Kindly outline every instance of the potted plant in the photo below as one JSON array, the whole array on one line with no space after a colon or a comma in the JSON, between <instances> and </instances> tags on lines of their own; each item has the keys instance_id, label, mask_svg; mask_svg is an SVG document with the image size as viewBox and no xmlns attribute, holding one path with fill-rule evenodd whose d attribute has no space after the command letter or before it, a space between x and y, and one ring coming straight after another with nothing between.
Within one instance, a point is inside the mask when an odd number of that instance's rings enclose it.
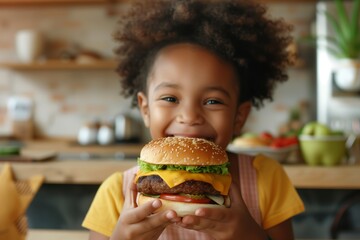
<instances>
[{"instance_id":1,"label":"potted plant","mask_svg":"<svg viewBox=\"0 0 360 240\"><path fill-rule=\"evenodd\" d=\"M325 15L329 22L330 26L335 33L334 37L327 36L327 39L329 43L328 49L330 53L335 57L336 61L334 65L335 81L336 83L341 89L349 91L356 91L360 90L360 26L359 22L360 0L354 0L351 11L347 11L345 7L344 0L334 0L335 4L335 13L334 15L329 12L325 12Z\"/></svg>"}]
</instances>

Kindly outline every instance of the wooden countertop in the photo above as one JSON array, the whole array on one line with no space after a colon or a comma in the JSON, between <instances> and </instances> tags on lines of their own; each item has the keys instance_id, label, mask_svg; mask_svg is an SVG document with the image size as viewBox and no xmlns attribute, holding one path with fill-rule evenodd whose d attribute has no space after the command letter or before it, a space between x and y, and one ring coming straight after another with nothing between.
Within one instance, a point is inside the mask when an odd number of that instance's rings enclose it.
<instances>
[{"instance_id":1,"label":"wooden countertop","mask_svg":"<svg viewBox=\"0 0 360 240\"><path fill-rule=\"evenodd\" d=\"M60 159L56 159L47 161L29 162L13 162L12 165L15 175L19 179L25 179L35 175L40 174L45 176L45 183L56 184L99 184L114 172L119 171L123 171L136 165L136 159L142 147L142 144L124 144L109 146L91 146L85 147L77 145L73 143L53 141L39 141L35 142L27 142L25 150L47 151L51 150L57 153L66 154ZM304 165L284 165L285 170L295 187L299 188L328 189L360 189L360 164L354 165L343 165L331 167L315 167ZM104 156L100 158L90 159L85 160L75 156L82 153L103 154ZM113 153L123 153L126 158L115 158ZM0 170L4 163L0 162Z\"/></svg>"},{"instance_id":2,"label":"wooden countertop","mask_svg":"<svg viewBox=\"0 0 360 240\"><path fill-rule=\"evenodd\" d=\"M123 171L132 167L137 164L136 160L114 160L110 159L92 160L70 160L56 160L41 162L24 163L22 162L14 162L12 166L15 176L19 179L26 179L34 175L38 175L39 174L45 176L45 183L56 184L99 184L114 172L119 171ZM0 170L1 168L4 163L0 163Z\"/></svg>"},{"instance_id":3,"label":"wooden countertop","mask_svg":"<svg viewBox=\"0 0 360 240\"><path fill-rule=\"evenodd\" d=\"M88 231L83 230L60 230L40 229L30 229L27 236L26 240L87 240L89 235Z\"/></svg>"},{"instance_id":4,"label":"wooden countertop","mask_svg":"<svg viewBox=\"0 0 360 240\"><path fill-rule=\"evenodd\" d=\"M99 184L112 173L116 171L123 171L136 165L136 158L139 154L143 144L132 144L128 143L105 146L96 145L82 146L73 141L63 140L39 140L35 141L28 141L24 142L24 146L21 151L21 155L26 156L38 156L29 158L34 161L15 161L11 162L15 175L18 179L25 179L38 174L45 176L45 183L58 184ZM4 162L0 161L0 170ZM48 160L48 156L53 158Z\"/></svg>"},{"instance_id":5,"label":"wooden countertop","mask_svg":"<svg viewBox=\"0 0 360 240\"><path fill-rule=\"evenodd\" d=\"M345 165L329 167L321 166L294 165L284 165L285 170L295 187L300 188L311 189L360 189L360 163L355 165Z\"/></svg>"},{"instance_id":6,"label":"wooden countertop","mask_svg":"<svg viewBox=\"0 0 360 240\"><path fill-rule=\"evenodd\" d=\"M15 175L20 179L25 179L38 174L45 175L45 183L60 184L99 184L110 175L116 171L123 171L136 165L136 160L115 160L111 159L91 160L72 160L56 160L43 162L27 163L14 162L12 165ZM284 165L285 170L295 187L299 188L328 189L360 189L360 165L347 165L332 167L313 167L305 165ZM0 163L0 170L1 168L4 163Z\"/></svg>"}]
</instances>

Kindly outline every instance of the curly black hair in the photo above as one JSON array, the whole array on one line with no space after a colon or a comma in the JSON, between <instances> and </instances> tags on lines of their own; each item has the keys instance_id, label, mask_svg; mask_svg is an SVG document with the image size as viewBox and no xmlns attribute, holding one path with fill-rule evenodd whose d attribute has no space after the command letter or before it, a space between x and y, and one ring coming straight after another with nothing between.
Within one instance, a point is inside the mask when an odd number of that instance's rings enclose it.
<instances>
[{"instance_id":1,"label":"curly black hair","mask_svg":"<svg viewBox=\"0 0 360 240\"><path fill-rule=\"evenodd\" d=\"M248 0L239 1L233 0L214 1L192 0L168 0L156 1L146 0L141 3L137 3L121 17L119 28L114 37L121 44L115 51L120 60L117 71L121 78L122 94L126 97L133 96L133 106L137 103L136 96L139 91L146 92L146 79L157 52L163 47L171 44L187 42L199 45L213 52L233 65L238 75L240 94L239 103L250 100L257 109L263 105L264 100L272 101L273 90L277 82L287 81L286 67L292 64L291 57L287 49L292 40L290 33L292 29L291 25L286 24L283 19L272 19L268 16L266 7Z\"/></svg>"}]
</instances>

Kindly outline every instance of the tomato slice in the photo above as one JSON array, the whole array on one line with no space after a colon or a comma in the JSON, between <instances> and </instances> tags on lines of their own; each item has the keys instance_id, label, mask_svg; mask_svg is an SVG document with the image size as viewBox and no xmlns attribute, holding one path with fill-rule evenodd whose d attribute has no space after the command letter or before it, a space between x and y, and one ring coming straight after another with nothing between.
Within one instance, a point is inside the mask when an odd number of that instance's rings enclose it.
<instances>
[{"instance_id":1,"label":"tomato slice","mask_svg":"<svg viewBox=\"0 0 360 240\"><path fill-rule=\"evenodd\" d=\"M166 200L179 202L194 203L202 203L206 204L211 202L211 199L207 198L193 198L181 195L169 194L160 194L160 199L162 199Z\"/></svg>"}]
</instances>

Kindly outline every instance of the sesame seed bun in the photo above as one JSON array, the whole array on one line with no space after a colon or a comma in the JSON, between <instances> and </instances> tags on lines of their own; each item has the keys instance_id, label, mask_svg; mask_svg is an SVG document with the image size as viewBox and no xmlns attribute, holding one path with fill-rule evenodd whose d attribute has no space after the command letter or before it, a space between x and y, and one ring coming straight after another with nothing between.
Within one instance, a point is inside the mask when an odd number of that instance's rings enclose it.
<instances>
[{"instance_id":1,"label":"sesame seed bun","mask_svg":"<svg viewBox=\"0 0 360 240\"><path fill-rule=\"evenodd\" d=\"M212 142L204 139L183 137L168 137L166 138L161 138L153 140L143 147L140 154L140 159L148 163L155 164L165 164L188 165L199 166L220 165L229 161L225 150L219 146Z\"/></svg>"}]
</instances>

